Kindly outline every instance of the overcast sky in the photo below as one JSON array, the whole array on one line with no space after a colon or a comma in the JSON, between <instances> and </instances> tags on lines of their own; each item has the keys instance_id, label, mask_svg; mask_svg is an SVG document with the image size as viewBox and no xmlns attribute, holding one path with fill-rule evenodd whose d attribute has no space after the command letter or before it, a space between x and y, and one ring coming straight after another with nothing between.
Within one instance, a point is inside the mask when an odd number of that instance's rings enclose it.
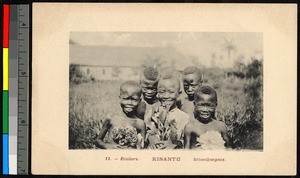
<instances>
[{"instance_id":1,"label":"overcast sky","mask_svg":"<svg viewBox=\"0 0 300 178\"><path fill-rule=\"evenodd\" d=\"M209 67L213 54L217 60L224 59L227 63L228 55L228 51L224 48L230 44L236 48L230 52L230 57L232 61L239 56L244 56L243 60L247 63L251 60L251 57L255 57L262 60L263 52L263 37L262 33L237 33L193 32L156 32L152 33L144 32L132 32L128 33L124 32L70 32L70 40L77 45L88 46L99 46L103 45L108 46L118 46L151 47L173 46L183 54L190 56L197 56L201 62L205 61L205 62Z\"/></svg>"}]
</instances>

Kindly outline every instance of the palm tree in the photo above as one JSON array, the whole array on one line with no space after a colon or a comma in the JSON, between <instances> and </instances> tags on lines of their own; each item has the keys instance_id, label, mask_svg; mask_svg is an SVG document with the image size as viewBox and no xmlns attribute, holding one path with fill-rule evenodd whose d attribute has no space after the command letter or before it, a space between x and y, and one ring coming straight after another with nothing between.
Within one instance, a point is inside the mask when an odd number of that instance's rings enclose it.
<instances>
[{"instance_id":1,"label":"palm tree","mask_svg":"<svg viewBox=\"0 0 300 178\"><path fill-rule=\"evenodd\" d=\"M223 46L224 46L223 50L226 50L228 55L228 63L230 66L231 62L230 64L231 60L231 52L233 51L237 51L237 49L235 45L233 43L233 39L229 40L226 38L224 38L225 42Z\"/></svg>"}]
</instances>

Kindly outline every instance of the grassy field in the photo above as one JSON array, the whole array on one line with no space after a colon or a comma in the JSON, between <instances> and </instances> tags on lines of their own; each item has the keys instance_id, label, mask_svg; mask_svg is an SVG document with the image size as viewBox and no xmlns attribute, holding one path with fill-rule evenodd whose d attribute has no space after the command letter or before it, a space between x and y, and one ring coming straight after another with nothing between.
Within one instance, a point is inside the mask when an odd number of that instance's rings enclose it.
<instances>
[{"instance_id":1,"label":"grassy field","mask_svg":"<svg viewBox=\"0 0 300 178\"><path fill-rule=\"evenodd\" d=\"M204 84L208 84L212 86L217 90L218 96L218 105L216 113L217 118L225 122L232 142L235 149L245 149L262 150L263 141L262 128L262 108L261 101L251 101L251 99L245 90L245 87L251 82L245 79L227 78L223 78L224 71L206 71ZM99 132L102 124L102 120L106 115L108 113L115 113L122 112L118 101L119 87L122 81L100 81L96 82L90 82L70 85L69 116L69 149L85 149L96 148L92 143Z\"/></svg>"}]
</instances>

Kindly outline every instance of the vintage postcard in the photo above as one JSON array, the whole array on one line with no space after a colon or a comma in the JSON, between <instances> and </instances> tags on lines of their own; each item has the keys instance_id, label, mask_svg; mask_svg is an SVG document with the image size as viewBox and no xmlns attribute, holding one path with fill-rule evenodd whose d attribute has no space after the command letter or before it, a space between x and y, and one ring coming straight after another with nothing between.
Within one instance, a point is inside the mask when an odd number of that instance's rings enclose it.
<instances>
[{"instance_id":1,"label":"vintage postcard","mask_svg":"<svg viewBox=\"0 0 300 178\"><path fill-rule=\"evenodd\" d=\"M296 175L296 116L297 12L296 5L271 4L111 4L33 3L32 13L32 174L117 175Z\"/></svg>"}]
</instances>

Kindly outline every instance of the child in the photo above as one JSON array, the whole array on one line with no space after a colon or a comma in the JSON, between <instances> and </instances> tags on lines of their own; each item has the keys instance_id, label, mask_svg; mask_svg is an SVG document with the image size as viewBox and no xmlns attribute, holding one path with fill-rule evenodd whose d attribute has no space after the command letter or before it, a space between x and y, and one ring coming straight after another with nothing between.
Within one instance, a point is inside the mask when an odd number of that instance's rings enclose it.
<instances>
[{"instance_id":1,"label":"child","mask_svg":"<svg viewBox=\"0 0 300 178\"><path fill-rule=\"evenodd\" d=\"M224 146L228 147L230 146L225 124L223 122L215 120L215 111L217 104L217 95L216 91L212 88L208 86L198 86L195 90L194 106L195 114L195 120L191 121L190 123L186 125L185 130L185 148L193 148L198 147L202 149L225 149Z\"/></svg>"},{"instance_id":2,"label":"child","mask_svg":"<svg viewBox=\"0 0 300 178\"><path fill-rule=\"evenodd\" d=\"M144 69L140 79L140 85L142 89L142 102L140 102L140 104L137 110L137 116L142 119L144 119L144 116L148 109L154 105L159 103L159 102L156 96L157 94L157 86L159 78L159 74L157 69L152 67L148 67Z\"/></svg>"},{"instance_id":3,"label":"child","mask_svg":"<svg viewBox=\"0 0 300 178\"><path fill-rule=\"evenodd\" d=\"M181 74L182 75L180 71L178 71L172 67L168 66L164 67L162 67L159 72L161 76L173 76L177 78L181 78ZM182 106L181 99L182 98L178 97L176 103L178 108L180 108ZM182 84L180 80L180 88L179 95L180 97L183 89L182 88Z\"/></svg>"},{"instance_id":4,"label":"child","mask_svg":"<svg viewBox=\"0 0 300 178\"><path fill-rule=\"evenodd\" d=\"M183 133L185 125L189 122L189 116L185 113L177 108L176 102L179 95L180 85L180 81L175 77L171 75L166 75L159 80L158 85L158 98L161 104L152 108L146 113L145 118L145 123L147 127L147 133L146 138L149 143L150 147L157 149L164 149L183 148Z\"/></svg>"},{"instance_id":5,"label":"child","mask_svg":"<svg viewBox=\"0 0 300 178\"><path fill-rule=\"evenodd\" d=\"M133 81L127 81L122 83L120 87L120 104L123 112L123 116L115 116L107 118L104 121L103 127L100 131L98 138L95 143L96 146L103 149L113 149L134 148L143 148L144 144L143 138L145 138L145 125L143 120L137 118L136 113L137 115L137 108L141 100L141 96L142 92L140 87L138 83ZM108 143L105 142L105 135Z\"/></svg>"},{"instance_id":6,"label":"child","mask_svg":"<svg viewBox=\"0 0 300 178\"><path fill-rule=\"evenodd\" d=\"M181 100L181 106L179 107L180 109L188 114L190 114L189 115L191 119L194 118L194 103L193 105L194 97L194 91L196 87L200 84L202 84L203 79L202 78L202 74L199 68L193 66L189 66L184 69L182 73L183 85L184 90L187 95L186 97L182 97Z\"/></svg>"}]
</instances>

